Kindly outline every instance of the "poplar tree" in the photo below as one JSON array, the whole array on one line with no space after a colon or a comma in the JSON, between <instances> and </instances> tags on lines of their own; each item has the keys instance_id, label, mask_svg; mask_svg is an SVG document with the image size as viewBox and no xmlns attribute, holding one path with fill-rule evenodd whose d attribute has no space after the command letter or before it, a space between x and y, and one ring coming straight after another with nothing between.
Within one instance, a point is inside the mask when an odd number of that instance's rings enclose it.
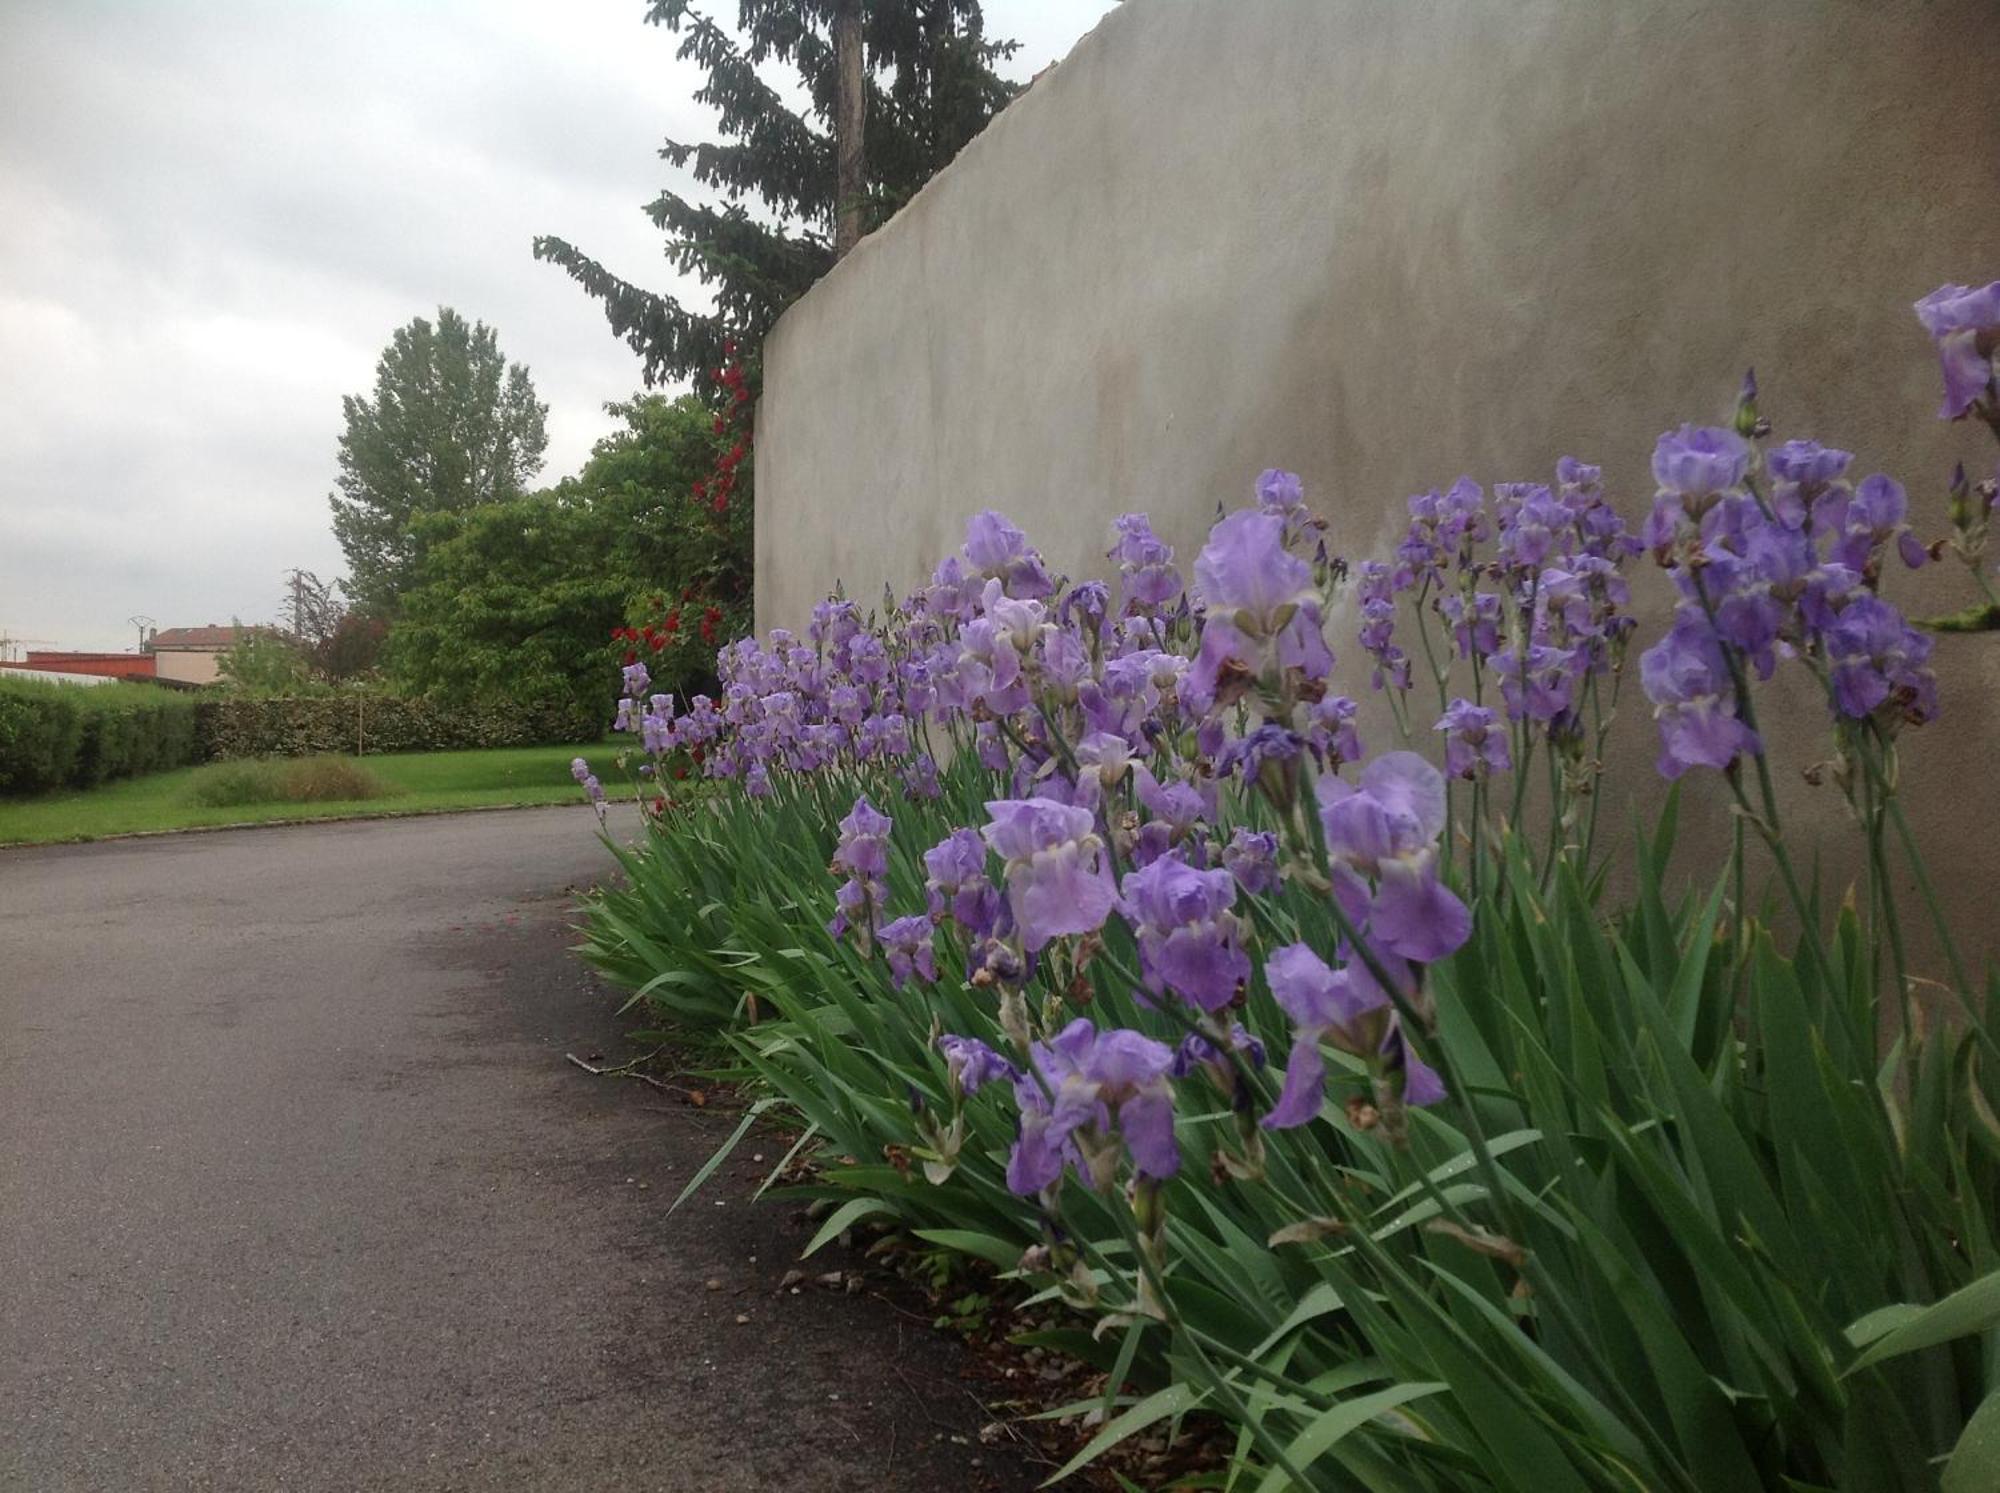
<instances>
[{"instance_id":1,"label":"poplar tree","mask_svg":"<svg viewBox=\"0 0 2000 1493\"><path fill-rule=\"evenodd\" d=\"M716 397L715 376L733 344L753 354L778 316L824 274L853 240L883 222L954 156L1018 91L993 70L1017 45L986 39L979 0L739 0L733 29L687 0L650 0L646 19L680 35L679 57L695 62L707 76L694 98L717 111L719 142L666 141L659 155L707 189L700 202L666 189L645 210L664 234L667 261L714 290L714 309L702 310L632 284L560 237L536 238L535 257L558 264L602 304L610 327L640 355L647 383L689 378L706 398ZM796 74L807 103L795 112L769 78L779 68Z\"/></svg>"},{"instance_id":2,"label":"poplar tree","mask_svg":"<svg viewBox=\"0 0 2000 1493\"><path fill-rule=\"evenodd\" d=\"M412 525L421 514L464 509L519 496L541 467L546 446L545 411L525 367L505 361L492 328L442 307L435 324L420 316L396 331L377 364L373 398L357 395L343 398L344 428L338 442L338 492L330 496L334 527L351 571L344 588L356 604L377 617L391 618L422 557L422 542Z\"/></svg>"}]
</instances>

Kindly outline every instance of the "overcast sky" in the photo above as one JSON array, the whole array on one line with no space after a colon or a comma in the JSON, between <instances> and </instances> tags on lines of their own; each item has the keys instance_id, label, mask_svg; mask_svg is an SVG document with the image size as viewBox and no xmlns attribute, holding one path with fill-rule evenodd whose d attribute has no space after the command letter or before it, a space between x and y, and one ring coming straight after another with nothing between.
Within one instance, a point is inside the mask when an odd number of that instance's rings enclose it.
<instances>
[{"instance_id":1,"label":"overcast sky","mask_svg":"<svg viewBox=\"0 0 2000 1493\"><path fill-rule=\"evenodd\" d=\"M537 232L565 236L628 278L656 289L676 289L641 206L677 176L654 154L662 137L708 138L711 115L690 99L701 75L674 58L675 37L645 24L639 0L0 0L0 635L78 648L134 647L136 613L164 627L272 618L289 567L341 573L328 517L342 394L368 392L376 359L394 328L445 303L496 327L506 356L527 364L550 413L547 481L575 470L609 425L601 405L638 387L637 359L609 333L596 303L529 250ZM1009 70L1024 78L1067 51L1115 0L986 0L989 33L1025 43Z\"/></svg>"}]
</instances>

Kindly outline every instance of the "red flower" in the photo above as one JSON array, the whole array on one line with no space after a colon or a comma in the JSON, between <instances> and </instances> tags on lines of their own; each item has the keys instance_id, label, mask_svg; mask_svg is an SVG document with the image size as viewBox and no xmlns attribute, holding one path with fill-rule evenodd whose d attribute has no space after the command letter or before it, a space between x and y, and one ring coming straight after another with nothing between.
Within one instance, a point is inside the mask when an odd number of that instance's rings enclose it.
<instances>
[{"instance_id":1,"label":"red flower","mask_svg":"<svg viewBox=\"0 0 2000 1493\"><path fill-rule=\"evenodd\" d=\"M664 625L666 632L670 634L677 632L680 626L680 611L676 609L667 615Z\"/></svg>"},{"instance_id":2,"label":"red flower","mask_svg":"<svg viewBox=\"0 0 2000 1493\"><path fill-rule=\"evenodd\" d=\"M623 657L623 663L628 666L638 661L638 656L636 650L627 650Z\"/></svg>"},{"instance_id":3,"label":"red flower","mask_svg":"<svg viewBox=\"0 0 2000 1493\"><path fill-rule=\"evenodd\" d=\"M651 647L654 652L660 652L666 645L669 639L663 635L651 637Z\"/></svg>"}]
</instances>

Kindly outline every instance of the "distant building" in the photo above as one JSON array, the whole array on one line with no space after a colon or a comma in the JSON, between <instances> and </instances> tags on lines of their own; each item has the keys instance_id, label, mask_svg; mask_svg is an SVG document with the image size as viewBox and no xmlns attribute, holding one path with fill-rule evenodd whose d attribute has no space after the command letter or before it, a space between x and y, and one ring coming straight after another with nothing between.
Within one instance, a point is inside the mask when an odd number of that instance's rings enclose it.
<instances>
[{"instance_id":1,"label":"distant building","mask_svg":"<svg viewBox=\"0 0 2000 1493\"><path fill-rule=\"evenodd\" d=\"M149 654L30 649L22 661L0 664L4 668L39 674L86 675L120 679L157 677L155 657Z\"/></svg>"},{"instance_id":2,"label":"distant building","mask_svg":"<svg viewBox=\"0 0 2000 1493\"><path fill-rule=\"evenodd\" d=\"M220 676L220 657L239 641L253 633L272 630L264 627L210 624L206 626L161 629L153 633L149 643L157 678L197 684L214 683Z\"/></svg>"}]
</instances>

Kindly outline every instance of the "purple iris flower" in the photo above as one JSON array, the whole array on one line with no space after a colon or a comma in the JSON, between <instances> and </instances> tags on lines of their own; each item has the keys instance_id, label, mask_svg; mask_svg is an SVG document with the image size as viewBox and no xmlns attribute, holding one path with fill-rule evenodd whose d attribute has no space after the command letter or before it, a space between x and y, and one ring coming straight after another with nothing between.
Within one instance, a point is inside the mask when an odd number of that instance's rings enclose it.
<instances>
[{"instance_id":1,"label":"purple iris flower","mask_svg":"<svg viewBox=\"0 0 2000 1493\"><path fill-rule=\"evenodd\" d=\"M1436 844L1446 825L1445 780L1437 768L1413 752L1386 753L1363 769L1357 787L1329 774L1319 779L1320 815L1327 851L1336 869L1336 892L1351 920L1364 924L1374 946L1405 959L1430 963L1460 948L1470 935L1471 915L1463 902L1439 879Z\"/></svg>"},{"instance_id":2,"label":"purple iris flower","mask_svg":"<svg viewBox=\"0 0 2000 1493\"><path fill-rule=\"evenodd\" d=\"M901 780L905 794L910 798L922 800L935 800L941 797L941 787L935 762L928 753L921 753L906 762L901 771Z\"/></svg>"},{"instance_id":3,"label":"purple iris flower","mask_svg":"<svg viewBox=\"0 0 2000 1493\"><path fill-rule=\"evenodd\" d=\"M1328 695L1310 706L1304 740L1322 765L1331 771L1344 764L1359 761L1365 754L1356 724L1358 705L1351 697Z\"/></svg>"},{"instance_id":4,"label":"purple iris flower","mask_svg":"<svg viewBox=\"0 0 2000 1493\"><path fill-rule=\"evenodd\" d=\"M1396 578L1387 565L1377 561L1365 561L1358 568L1357 595L1362 621L1358 639L1362 647L1376 662L1370 681L1378 692L1393 684L1398 690L1408 690L1411 682L1411 664L1407 656L1393 641L1396 616Z\"/></svg>"},{"instance_id":5,"label":"purple iris flower","mask_svg":"<svg viewBox=\"0 0 2000 1493\"><path fill-rule=\"evenodd\" d=\"M933 924L928 916L919 914L906 916L885 924L878 932L887 959L893 988L899 991L913 974L927 983L934 983L937 978L933 939Z\"/></svg>"},{"instance_id":6,"label":"purple iris flower","mask_svg":"<svg viewBox=\"0 0 2000 1493\"><path fill-rule=\"evenodd\" d=\"M1121 912L1134 929L1139 948L1142 976L1153 995L1169 990L1207 1012L1219 1011L1235 999L1251 975L1250 961L1242 946L1244 926L1231 912L1237 883L1227 869L1196 870L1174 855L1166 855L1123 878Z\"/></svg>"},{"instance_id":7,"label":"purple iris flower","mask_svg":"<svg viewBox=\"0 0 2000 1493\"><path fill-rule=\"evenodd\" d=\"M1704 617L1683 610L1667 635L1640 656L1640 673L1643 690L1654 705L1662 742L1658 768L1664 777L1675 779L1690 767L1703 766L1720 770L1728 767L1741 755L1762 753L1759 737L1737 718L1734 686L1721 646Z\"/></svg>"},{"instance_id":8,"label":"purple iris flower","mask_svg":"<svg viewBox=\"0 0 2000 1493\"><path fill-rule=\"evenodd\" d=\"M1368 1063L1372 1074L1401 1080L1401 1101L1412 1106L1432 1105L1446 1096L1441 1079L1408 1048L1387 995L1353 963L1334 971L1308 946L1300 942L1272 952L1264 968L1274 998L1294 1024L1294 1041L1278 1101L1261 1122L1268 1129L1294 1128L1317 1118L1324 1099L1325 1061L1319 1047L1322 1039Z\"/></svg>"},{"instance_id":9,"label":"purple iris flower","mask_svg":"<svg viewBox=\"0 0 2000 1493\"><path fill-rule=\"evenodd\" d=\"M1117 898L1092 812L1044 798L988 801L989 822L982 831L988 844L1005 861L1005 881L1011 909L1028 952L1036 952L1057 936L1092 932L1103 925Z\"/></svg>"},{"instance_id":10,"label":"purple iris flower","mask_svg":"<svg viewBox=\"0 0 2000 1493\"><path fill-rule=\"evenodd\" d=\"M989 720L979 722L975 729L975 756L980 765L989 771L1003 774L1009 771L1011 763L1006 744L995 722Z\"/></svg>"},{"instance_id":11,"label":"purple iris flower","mask_svg":"<svg viewBox=\"0 0 2000 1493\"><path fill-rule=\"evenodd\" d=\"M1862 593L1849 601L1825 636L1827 656L1831 665L1834 703L1841 716L1863 720L1891 705L1903 719L1918 725L1936 715L1936 686L1928 661L1932 647L1932 638L1907 625L1899 609L1871 593Z\"/></svg>"},{"instance_id":12,"label":"purple iris flower","mask_svg":"<svg viewBox=\"0 0 2000 1493\"><path fill-rule=\"evenodd\" d=\"M1128 513L1113 521L1117 539L1107 556L1119 564L1122 587L1128 607L1155 608L1171 604L1183 591L1183 579L1173 563L1175 551L1153 532L1146 514Z\"/></svg>"},{"instance_id":13,"label":"purple iris flower","mask_svg":"<svg viewBox=\"0 0 2000 1493\"><path fill-rule=\"evenodd\" d=\"M1190 1031L1175 1050L1173 1073L1174 1078L1185 1078L1197 1067L1205 1067L1222 1074L1227 1070L1227 1051L1241 1052L1255 1069L1262 1069L1268 1061L1264 1043L1253 1035L1239 1021L1230 1025L1226 1045L1219 1044L1211 1034Z\"/></svg>"},{"instance_id":14,"label":"purple iris flower","mask_svg":"<svg viewBox=\"0 0 2000 1493\"><path fill-rule=\"evenodd\" d=\"M1000 894L986 876L987 846L977 831L961 827L924 854L928 903L933 919L948 914L976 939L992 935L1001 913Z\"/></svg>"},{"instance_id":15,"label":"purple iris flower","mask_svg":"<svg viewBox=\"0 0 2000 1493\"><path fill-rule=\"evenodd\" d=\"M1281 884L1277 862L1278 842L1276 834L1238 827L1222 853L1222 863L1244 892L1251 895L1268 895L1276 892Z\"/></svg>"},{"instance_id":16,"label":"purple iris flower","mask_svg":"<svg viewBox=\"0 0 2000 1493\"><path fill-rule=\"evenodd\" d=\"M869 937L872 908L879 907L886 894L887 849L892 820L875 809L865 796L858 797L849 815L840 821L840 837L829 869L847 878L836 892L836 916L827 924L830 935L839 939L851 928L859 927L864 947Z\"/></svg>"},{"instance_id":17,"label":"purple iris flower","mask_svg":"<svg viewBox=\"0 0 2000 1493\"><path fill-rule=\"evenodd\" d=\"M1979 288L1957 285L1944 285L1915 303L1916 314L1938 346L1945 393L1938 417L1955 420L1968 412L1993 387L1995 353L2000 347L2000 280Z\"/></svg>"},{"instance_id":18,"label":"purple iris flower","mask_svg":"<svg viewBox=\"0 0 2000 1493\"><path fill-rule=\"evenodd\" d=\"M1208 795L1188 782L1176 779L1162 783L1141 765L1134 772L1139 801L1152 817L1141 826L1139 842L1135 848L1134 859L1140 865L1147 864L1187 837L1199 821L1213 817L1214 803Z\"/></svg>"},{"instance_id":19,"label":"purple iris flower","mask_svg":"<svg viewBox=\"0 0 2000 1493\"><path fill-rule=\"evenodd\" d=\"M1905 523L1909 504L1904 487L1879 472L1864 479L1851 493L1831 494L1814 507L1814 518L1833 534L1828 559L1872 579L1879 574L1881 554L1893 540L1906 567L1917 568L1927 562L1928 554Z\"/></svg>"},{"instance_id":20,"label":"purple iris flower","mask_svg":"<svg viewBox=\"0 0 2000 1493\"><path fill-rule=\"evenodd\" d=\"M1652 460L1652 471L1662 492L1689 497L1702 497L1734 489L1741 483L1749 464L1752 449L1744 439L1728 428L1684 425L1677 430L1660 435Z\"/></svg>"},{"instance_id":21,"label":"purple iris flower","mask_svg":"<svg viewBox=\"0 0 2000 1493\"><path fill-rule=\"evenodd\" d=\"M1285 548L1285 521L1272 513L1246 509L1228 515L1216 524L1194 567L1197 586L1207 612L1200 651L1190 675L1197 693L1211 699L1224 667L1233 664L1253 674L1261 672L1266 645L1275 642L1279 667L1300 669L1308 679L1324 679L1334 663L1322 637L1319 598L1310 566Z\"/></svg>"},{"instance_id":22,"label":"purple iris flower","mask_svg":"<svg viewBox=\"0 0 2000 1493\"><path fill-rule=\"evenodd\" d=\"M986 577L1000 580L1008 595L1030 601L1051 595L1056 587L1044 569L1039 552L1029 546L1024 532L996 511L986 510L969 521L964 553L971 569Z\"/></svg>"},{"instance_id":23,"label":"purple iris flower","mask_svg":"<svg viewBox=\"0 0 2000 1493\"><path fill-rule=\"evenodd\" d=\"M839 821L840 837L833 859L835 868L853 877L885 877L888 869L887 849L892 820L875 808L864 794L857 798L849 815Z\"/></svg>"},{"instance_id":24,"label":"purple iris flower","mask_svg":"<svg viewBox=\"0 0 2000 1493\"><path fill-rule=\"evenodd\" d=\"M1546 486L1533 485L1520 495L1500 527L1497 547L1502 566L1524 575L1531 575L1542 568L1558 552L1561 541L1572 530L1570 513Z\"/></svg>"},{"instance_id":25,"label":"purple iris flower","mask_svg":"<svg viewBox=\"0 0 2000 1493\"><path fill-rule=\"evenodd\" d=\"M1499 649L1502 614L1501 598L1494 593L1474 591L1469 598L1457 593L1446 595L1438 603L1441 615L1452 628L1458 655L1465 659L1490 657Z\"/></svg>"},{"instance_id":26,"label":"purple iris flower","mask_svg":"<svg viewBox=\"0 0 2000 1493\"><path fill-rule=\"evenodd\" d=\"M1135 1030L1115 1029L1099 1032L1089 1020L1078 1018L1045 1043L1034 1044L1031 1057L1042 1081L1024 1075L1014 1086L1021 1113L1021 1129L1009 1160L1006 1185L1018 1195L1032 1195L1060 1181L1066 1161L1077 1163L1079 1174L1100 1191L1111 1184L1117 1157L1115 1137L1123 1142L1140 1176L1163 1180L1178 1172L1180 1159L1173 1129L1173 1099L1169 1079L1174 1063L1173 1050Z\"/></svg>"},{"instance_id":27,"label":"purple iris flower","mask_svg":"<svg viewBox=\"0 0 2000 1493\"><path fill-rule=\"evenodd\" d=\"M1301 736L1281 726L1267 722L1228 744L1216 762L1217 776L1226 777L1240 771L1246 785L1262 784L1281 802L1289 802L1289 795L1283 784L1297 776L1293 766L1306 750L1306 742Z\"/></svg>"},{"instance_id":28,"label":"purple iris flower","mask_svg":"<svg viewBox=\"0 0 2000 1493\"><path fill-rule=\"evenodd\" d=\"M1000 1081L1017 1082L1025 1076L1016 1066L980 1040L946 1032L938 1037L936 1046L945 1059L949 1075L962 1093L970 1096L989 1083Z\"/></svg>"},{"instance_id":29,"label":"purple iris flower","mask_svg":"<svg viewBox=\"0 0 2000 1493\"><path fill-rule=\"evenodd\" d=\"M650 683L650 678L646 665L642 662L634 662L623 667L622 673L624 692L635 699L644 695Z\"/></svg>"},{"instance_id":30,"label":"purple iris flower","mask_svg":"<svg viewBox=\"0 0 2000 1493\"><path fill-rule=\"evenodd\" d=\"M1304 506L1303 482L1298 474L1281 469L1273 468L1262 471L1256 481L1255 492L1258 502L1265 509L1287 517Z\"/></svg>"},{"instance_id":31,"label":"purple iris flower","mask_svg":"<svg viewBox=\"0 0 2000 1493\"><path fill-rule=\"evenodd\" d=\"M1455 698L1437 722L1435 729L1445 733L1447 775L1468 780L1512 770L1511 751L1507 733L1493 710L1476 705L1463 698Z\"/></svg>"},{"instance_id":32,"label":"purple iris flower","mask_svg":"<svg viewBox=\"0 0 2000 1493\"><path fill-rule=\"evenodd\" d=\"M1555 723L1568 715L1574 705L1576 688L1589 656L1581 650L1557 647L1541 642L1531 642L1525 649L1507 648L1493 655L1492 663L1510 718Z\"/></svg>"},{"instance_id":33,"label":"purple iris flower","mask_svg":"<svg viewBox=\"0 0 2000 1493\"><path fill-rule=\"evenodd\" d=\"M1058 603L1058 619L1063 627L1075 630L1087 636L1099 634L1109 610L1110 592L1101 581L1087 581L1072 587Z\"/></svg>"},{"instance_id":34,"label":"purple iris flower","mask_svg":"<svg viewBox=\"0 0 2000 1493\"><path fill-rule=\"evenodd\" d=\"M954 555L945 559L934 571L931 586L923 593L925 610L934 616L966 621L976 612L979 597L984 587L984 577L968 569L961 557Z\"/></svg>"},{"instance_id":35,"label":"purple iris flower","mask_svg":"<svg viewBox=\"0 0 2000 1493\"><path fill-rule=\"evenodd\" d=\"M1804 490L1808 496L1842 478L1854 459L1852 453L1824 446L1815 441L1794 439L1774 448L1766 454L1766 468L1775 484L1790 484Z\"/></svg>"}]
</instances>

